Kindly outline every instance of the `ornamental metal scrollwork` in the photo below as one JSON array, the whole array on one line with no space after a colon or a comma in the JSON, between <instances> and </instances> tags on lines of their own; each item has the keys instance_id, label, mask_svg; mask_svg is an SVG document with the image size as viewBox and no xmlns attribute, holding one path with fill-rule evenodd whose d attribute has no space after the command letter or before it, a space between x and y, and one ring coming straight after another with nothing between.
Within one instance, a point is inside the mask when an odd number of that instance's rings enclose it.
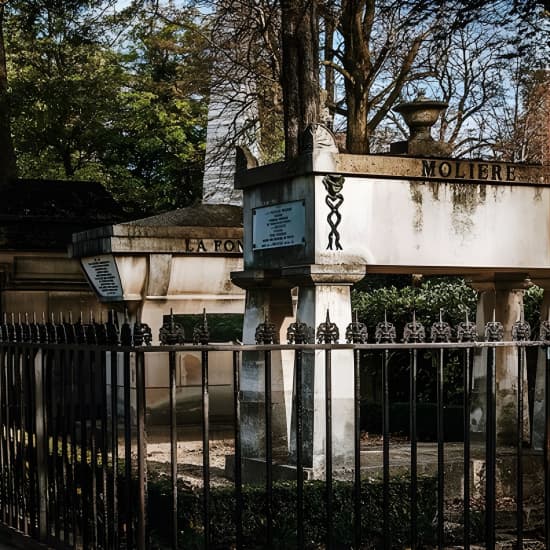
<instances>
[{"instance_id":1,"label":"ornamental metal scrollwork","mask_svg":"<svg viewBox=\"0 0 550 550\"><path fill-rule=\"evenodd\" d=\"M287 332L287 340L288 344L309 344L314 343L315 332L313 328L309 326L305 323L298 322L294 322L288 327Z\"/></svg>"},{"instance_id":2,"label":"ornamental metal scrollwork","mask_svg":"<svg viewBox=\"0 0 550 550\"><path fill-rule=\"evenodd\" d=\"M270 322L267 314L264 322L259 324L256 329L255 334L255 338L256 344L261 345L278 344L277 331L274 323Z\"/></svg>"},{"instance_id":3,"label":"ornamental metal scrollwork","mask_svg":"<svg viewBox=\"0 0 550 550\"><path fill-rule=\"evenodd\" d=\"M449 323L443 321L443 313L440 309L440 316L439 321L434 323L431 328L431 342L451 342L452 332L451 327Z\"/></svg>"},{"instance_id":4,"label":"ornamental metal scrollwork","mask_svg":"<svg viewBox=\"0 0 550 550\"><path fill-rule=\"evenodd\" d=\"M366 344L368 340L368 332L367 327L365 324L358 321L357 311L355 311L355 316L354 320L347 326L345 335L347 343Z\"/></svg>"},{"instance_id":5,"label":"ornamental metal scrollwork","mask_svg":"<svg viewBox=\"0 0 550 550\"><path fill-rule=\"evenodd\" d=\"M466 322L461 322L457 327L457 342L472 342L476 341L478 337L476 324L470 323L467 318Z\"/></svg>"},{"instance_id":6,"label":"ornamental metal scrollwork","mask_svg":"<svg viewBox=\"0 0 550 550\"><path fill-rule=\"evenodd\" d=\"M413 321L406 324L404 329L403 340L406 343L419 343L424 342L425 338L425 331L424 326L420 323L416 321L415 311L413 313Z\"/></svg>"},{"instance_id":7,"label":"ornamental metal scrollwork","mask_svg":"<svg viewBox=\"0 0 550 550\"><path fill-rule=\"evenodd\" d=\"M185 343L185 335L183 327L178 323L175 322L175 319L173 314L173 310L171 308L169 319L165 321L159 331L159 337L161 344L168 345L177 345Z\"/></svg>"},{"instance_id":8,"label":"ornamental metal scrollwork","mask_svg":"<svg viewBox=\"0 0 550 550\"><path fill-rule=\"evenodd\" d=\"M512 331L512 339L515 341L526 341L530 339L531 332L531 328L529 323L524 320L518 320L513 324Z\"/></svg>"},{"instance_id":9,"label":"ornamental metal scrollwork","mask_svg":"<svg viewBox=\"0 0 550 550\"><path fill-rule=\"evenodd\" d=\"M343 250L340 241L340 235L337 228L341 221L342 217L338 209L344 201L344 199L341 193L345 180L342 175L326 175L323 179L323 183L326 189L327 193L325 201L330 210L327 220L330 227L330 232L328 238L327 250Z\"/></svg>"},{"instance_id":10,"label":"ornamental metal scrollwork","mask_svg":"<svg viewBox=\"0 0 550 550\"><path fill-rule=\"evenodd\" d=\"M329 311L327 310L326 318L325 322L321 323L318 327L317 332L317 342L320 344L325 344L338 343L339 337L339 330L336 324L330 321Z\"/></svg>"},{"instance_id":11,"label":"ornamental metal scrollwork","mask_svg":"<svg viewBox=\"0 0 550 550\"><path fill-rule=\"evenodd\" d=\"M375 337L376 343L394 343L396 339L396 330L395 326L391 323L387 321L387 316L385 311L384 318L384 322L378 323L376 327L375 333Z\"/></svg>"},{"instance_id":12,"label":"ornamental metal scrollwork","mask_svg":"<svg viewBox=\"0 0 550 550\"><path fill-rule=\"evenodd\" d=\"M196 345L208 345L210 338L210 333L207 321L206 309L203 309L203 316L202 323L198 324L194 327L193 336L193 343Z\"/></svg>"},{"instance_id":13,"label":"ornamental metal scrollwork","mask_svg":"<svg viewBox=\"0 0 550 550\"><path fill-rule=\"evenodd\" d=\"M546 320L541 323L540 327L539 336L539 340L540 340L547 343L550 342L550 321Z\"/></svg>"},{"instance_id":14,"label":"ornamental metal scrollwork","mask_svg":"<svg viewBox=\"0 0 550 550\"><path fill-rule=\"evenodd\" d=\"M486 324L485 329L485 340L494 342L498 341L502 341L504 333L504 329L502 323L495 321L491 321Z\"/></svg>"}]
</instances>

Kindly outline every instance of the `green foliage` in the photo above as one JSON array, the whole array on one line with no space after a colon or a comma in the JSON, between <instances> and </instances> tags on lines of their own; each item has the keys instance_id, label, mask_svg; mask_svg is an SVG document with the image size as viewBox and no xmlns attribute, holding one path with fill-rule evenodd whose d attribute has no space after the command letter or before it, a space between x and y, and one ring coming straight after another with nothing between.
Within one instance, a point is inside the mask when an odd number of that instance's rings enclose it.
<instances>
[{"instance_id":1,"label":"green foliage","mask_svg":"<svg viewBox=\"0 0 550 550\"><path fill-rule=\"evenodd\" d=\"M296 482L275 482L273 490L273 516L274 548L296 548ZM235 489L231 487L212 487L211 492L211 518L212 548L229 548L235 541ZM362 535L366 548L380 548L382 543L383 511L382 503L383 485L380 479L364 479L362 483L361 502L362 515L361 519ZM181 547L190 549L203 547L202 492L180 487L178 493L178 517ZM243 490L243 518L244 544L246 548L266 548L265 534L266 526L265 506L266 495L264 486L244 485ZM389 483L391 539L393 548L402 548L410 541L410 479L406 477L393 477ZM307 548L318 548L323 542L326 532L325 482L320 481L304 482L304 531ZM170 532L169 516L166 512L169 505L171 489L167 478L149 480L148 497L148 521L155 540L154 548L163 548L167 543L166 536ZM353 486L351 482L334 481L334 521L335 536L340 548L349 548L353 540ZM422 476L418 481L417 495L419 508L418 527L420 541L424 544L433 543L433 522L436 515L436 479Z\"/></svg>"},{"instance_id":2,"label":"green foliage","mask_svg":"<svg viewBox=\"0 0 550 550\"><path fill-rule=\"evenodd\" d=\"M138 212L154 212L190 204L200 196L206 120L205 83L208 73L208 56L193 23L193 11L165 7L161 13L151 3L133 3L125 10L116 12L114 0L56 2L34 0L9 2L5 24L13 131L20 176L30 178L91 179L100 181L119 199Z\"/></svg>"},{"instance_id":3,"label":"green foliage","mask_svg":"<svg viewBox=\"0 0 550 550\"><path fill-rule=\"evenodd\" d=\"M467 311L471 321L474 321L476 308L476 292L461 279L455 278L431 278L424 281L420 287L405 286L400 288L394 286L377 288L370 291L354 291L352 295L352 308L357 311L360 320L369 326L369 332L373 333L377 323L383 321L385 312L389 321L395 324L399 334L402 334L402 329L406 323L412 321L412 312L416 311L416 317L428 330L434 322L439 320L440 310L443 310L443 320L455 325L464 320Z\"/></svg>"}]
</instances>

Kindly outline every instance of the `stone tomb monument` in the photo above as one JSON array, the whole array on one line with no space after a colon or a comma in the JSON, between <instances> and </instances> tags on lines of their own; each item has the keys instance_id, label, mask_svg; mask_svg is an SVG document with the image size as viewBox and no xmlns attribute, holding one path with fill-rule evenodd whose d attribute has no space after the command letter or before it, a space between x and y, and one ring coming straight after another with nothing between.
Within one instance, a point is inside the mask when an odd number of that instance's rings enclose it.
<instances>
[{"instance_id":1,"label":"stone tomb monument","mask_svg":"<svg viewBox=\"0 0 550 550\"><path fill-rule=\"evenodd\" d=\"M291 161L251 169L237 175L237 187L243 191L244 239L244 270L232 274L232 281L246 290L244 344L254 344L256 327L268 316L280 332L280 342L286 342L286 328L293 319L291 289L298 287L296 320L316 328L330 311L330 319L340 328L340 339L351 320L350 285L372 273L463 275L480 291L477 318L480 328L495 315L505 328L504 340L511 340L511 326L520 316L523 289L528 278L547 289L550 272L550 184L548 172L537 166L445 158L445 148L434 142L427 131L415 131L415 125L431 126L442 108L440 103L420 100L406 109L412 137L401 151L406 155L360 155L339 154L330 131L319 125L310 129L309 146L305 154ZM325 457L324 352L306 353L304 368L306 383L304 398L305 465L312 467L314 476L323 473ZM334 467L341 468L351 463L353 455L353 364L351 351L338 351L333 354L332 374ZM243 457L263 459L265 440L263 420L264 381L263 356L251 353L243 357L242 379ZM281 355L272 359L274 457L293 462L293 387L296 380L291 357ZM499 352L497 375L498 396L497 431L503 442L511 431L503 408L514 398L516 359L513 351ZM478 390L484 376L483 362L478 362L475 385Z\"/></svg>"}]
</instances>

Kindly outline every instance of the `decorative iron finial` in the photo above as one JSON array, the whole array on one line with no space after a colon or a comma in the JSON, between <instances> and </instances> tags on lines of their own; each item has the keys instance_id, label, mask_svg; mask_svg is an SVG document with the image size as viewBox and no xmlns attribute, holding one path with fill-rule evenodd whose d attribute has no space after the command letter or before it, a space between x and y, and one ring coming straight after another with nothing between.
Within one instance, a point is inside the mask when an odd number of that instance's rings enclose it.
<instances>
[{"instance_id":1,"label":"decorative iron finial","mask_svg":"<svg viewBox=\"0 0 550 550\"><path fill-rule=\"evenodd\" d=\"M478 337L477 330L475 323L470 323L468 315L468 310L466 307L465 314L465 322L460 322L457 328L457 342L471 342L476 341Z\"/></svg>"},{"instance_id":2,"label":"decorative iron finial","mask_svg":"<svg viewBox=\"0 0 550 550\"><path fill-rule=\"evenodd\" d=\"M3 342L9 342L7 316L5 312L3 315L3 321L0 325L0 341Z\"/></svg>"},{"instance_id":3,"label":"decorative iron finial","mask_svg":"<svg viewBox=\"0 0 550 550\"><path fill-rule=\"evenodd\" d=\"M346 342L349 343L365 344L368 340L368 332L367 327L365 324L358 321L358 313L356 309L354 312L354 320L347 326L346 331Z\"/></svg>"},{"instance_id":4,"label":"decorative iron finial","mask_svg":"<svg viewBox=\"0 0 550 550\"><path fill-rule=\"evenodd\" d=\"M431 342L451 342L452 332L451 327L449 323L443 321L443 309L440 308L439 321L433 324L431 328Z\"/></svg>"},{"instance_id":5,"label":"decorative iron finial","mask_svg":"<svg viewBox=\"0 0 550 550\"><path fill-rule=\"evenodd\" d=\"M28 317L28 313L25 312L24 316L24 320L25 321L21 322L21 315L20 317L21 331L22 337L22 341L26 343L31 343L32 341L31 333L31 329Z\"/></svg>"},{"instance_id":6,"label":"decorative iron finial","mask_svg":"<svg viewBox=\"0 0 550 550\"><path fill-rule=\"evenodd\" d=\"M515 341L526 341L530 339L531 333L531 329L530 325L524 318L524 307L522 303L519 319L513 324L512 331L512 339Z\"/></svg>"},{"instance_id":7,"label":"decorative iron finial","mask_svg":"<svg viewBox=\"0 0 550 550\"><path fill-rule=\"evenodd\" d=\"M287 330L287 340L288 344L310 344L314 343L315 332L313 328L309 326L305 323L299 322L295 322L290 324Z\"/></svg>"},{"instance_id":8,"label":"decorative iron finial","mask_svg":"<svg viewBox=\"0 0 550 550\"><path fill-rule=\"evenodd\" d=\"M208 345L210 338L210 333L207 321L206 309L203 309L203 314L202 323L198 324L194 327L193 334L193 343L196 345Z\"/></svg>"},{"instance_id":9,"label":"decorative iron finial","mask_svg":"<svg viewBox=\"0 0 550 550\"><path fill-rule=\"evenodd\" d=\"M547 320L541 322L540 328L539 331L539 340L540 340L546 343L550 343L550 307L548 311L548 316Z\"/></svg>"},{"instance_id":10,"label":"decorative iron finial","mask_svg":"<svg viewBox=\"0 0 550 550\"><path fill-rule=\"evenodd\" d=\"M336 324L330 321L330 316L329 311L327 308L326 316L326 320L318 326L317 331L317 342L320 344L333 344L338 343L339 337L339 330Z\"/></svg>"},{"instance_id":11,"label":"decorative iron finial","mask_svg":"<svg viewBox=\"0 0 550 550\"><path fill-rule=\"evenodd\" d=\"M502 341L504 333L504 329L502 323L496 321L496 313L494 308L493 311L493 320L487 323L485 327L485 341Z\"/></svg>"},{"instance_id":12,"label":"decorative iron finial","mask_svg":"<svg viewBox=\"0 0 550 550\"><path fill-rule=\"evenodd\" d=\"M149 325L145 323L141 323L136 321L134 325L133 332L133 341L135 346L140 346L144 345L147 346L151 345L152 339L152 333L151 329Z\"/></svg>"},{"instance_id":13,"label":"decorative iron finial","mask_svg":"<svg viewBox=\"0 0 550 550\"><path fill-rule=\"evenodd\" d=\"M256 344L262 344L266 345L271 344L278 344L278 337L276 329L275 324L269 321L268 315L266 312L264 322L259 324L256 329L255 334L255 338Z\"/></svg>"},{"instance_id":14,"label":"decorative iron finial","mask_svg":"<svg viewBox=\"0 0 550 550\"><path fill-rule=\"evenodd\" d=\"M171 307L170 312L169 320L165 320L162 326L159 331L159 339L162 345L175 345L184 344L185 340L185 336L183 327L179 324L175 322L173 313L173 309Z\"/></svg>"},{"instance_id":15,"label":"decorative iron finial","mask_svg":"<svg viewBox=\"0 0 550 550\"><path fill-rule=\"evenodd\" d=\"M375 333L375 337L376 343L394 343L397 337L396 332L395 326L387 321L387 312L385 309L384 316L384 322L378 323L376 327Z\"/></svg>"},{"instance_id":16,"label":"decorative iron finial","mask_svg":"<svg viewBox=\"0 0 550 550\"><path fill-rule=\"evenodd\" d=\"M23 330L23 326L21 320L21 314L20 312L18 313L17 324L12 317L12 322L14 325L15 341L18 342L24 342Z\"/></svg>"},{"instance_id":17,"label":"decorative iron finial","mask_svg":"<svg viewBox=\"0 0 550 550\"><path fill-rule=\"evenodd\" d=\"M105 329L106 343L110 345L117 345L120 343L119 336L118 324L114 310L110 310L108 315L107 324L106 322Z\"/></svg>"},{"instance_id":18,"label":"decorative iron finial","mask_svg":"<svg viewBox=\"0 0 550 550\"><path fill-rule=\"evenodd\" d=\"M122 325L121 324L120 337L121 345L126 346L131 346L133 341L131 325L130 324L127 307L125 308L124 315L124 321Z\"/></svg>"},{"instance_id":19,"label":"decorative iron finial","mask_svg":"<svg viewBox=\"0 0 550 550\"><path fill-rule=\"evenodd\" d=\"M425 338L425 331L424 326L420 323L416 321L416 314L414 309L413 312L413 320L405 325L403 337L403 341L406 343L417 343L424 342Z\"/></svg>"}]
</instances>

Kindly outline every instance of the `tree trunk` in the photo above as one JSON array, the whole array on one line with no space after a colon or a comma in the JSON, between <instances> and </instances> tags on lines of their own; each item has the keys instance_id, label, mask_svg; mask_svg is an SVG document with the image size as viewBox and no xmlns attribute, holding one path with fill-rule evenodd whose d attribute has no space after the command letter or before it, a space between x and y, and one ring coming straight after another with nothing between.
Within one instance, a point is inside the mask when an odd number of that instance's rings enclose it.
<instances>
[{"instance_id":1,"label":"tree trunk","mask_svg":"<svg viewBox=\"0 0 550 550\"><path fill-rule=\"evenodd\" d=\"M282 82L284 106L285 146L285 157L289 159L297 156L301 153L300 137L310 124L318 122L319 116L320 91L319 86L319 40L317 9L317 0L281 0L282 34Z\"/></svg>"},{"instance_id":2,"label":"tree trunk","mask_svg":"<svg viewBox=\"0 0 550 550\"><path fill-rule=\"evenodd\" d=\"M4 185L11 180L17 178L17 170L15 153L11 133L10 110L8 92L7 67L3 29L5 6L5 2L0 2L0 186Z\"/></svg>"},{"instance_id":3,"label":"tree trunk","mask_svg":"<svg viewBox=\"0 0 550 550\"><path fill-rule=\"evenodd\" d=\"M368 120L369 108L368 79L372 68L368 43L375 7L374 0L348 0L342 3L341 23L344 40L344 51L343 66L348 76L345 79L345 92L347 108L347 119L346 150L352 154L369 154Z\"/></svg>"}]
</instances>

